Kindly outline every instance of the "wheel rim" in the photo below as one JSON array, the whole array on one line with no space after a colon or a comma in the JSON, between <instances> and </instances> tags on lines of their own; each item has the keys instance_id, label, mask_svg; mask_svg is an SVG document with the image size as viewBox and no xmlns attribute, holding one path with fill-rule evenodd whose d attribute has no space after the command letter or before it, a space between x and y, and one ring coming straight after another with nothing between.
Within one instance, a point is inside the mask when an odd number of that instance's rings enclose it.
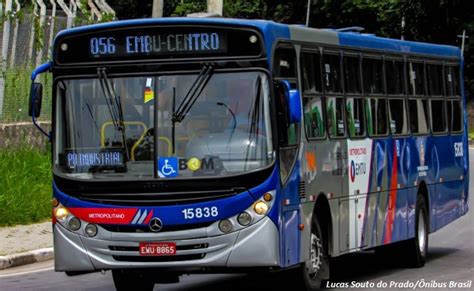
<instances>
[{"instance_id":1,"label":"wheel rim","mask_svg":"<svg viewBox=\"0 0 474 291\"><path fill-rule=\"evenodd\" d=\"M320 240L316 235L312 233L311 236L311 246L310 261L308 273L309 273L310 278L312 278L316 277L321 266L322 260L321 244Z\"/></svg>"},{"instance_id":2,"label":"wheel rim","mask_svg":"<svg viewBox=\"0 0 474 291\"><path fill-rule=\"evenodd\" d=\"M423 254L425 253L426 241L426 230L423 212L422 210L419 211L418 226L418 244L420 252Z\"/></svg>"}]
</instances>

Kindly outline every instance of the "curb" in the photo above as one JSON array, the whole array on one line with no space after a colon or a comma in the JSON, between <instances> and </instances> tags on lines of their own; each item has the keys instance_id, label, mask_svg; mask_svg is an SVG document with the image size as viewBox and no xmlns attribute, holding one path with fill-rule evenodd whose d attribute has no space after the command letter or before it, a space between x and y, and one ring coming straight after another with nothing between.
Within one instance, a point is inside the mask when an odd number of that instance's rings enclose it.
<instances>
[{"instance_id":1,"label":"curb","mask_svg":"<svg viewBox=\"0 0 474 291\"><path fill-rule=\"evenodd\" d=\"M20 266L28 264L50 260L54 258L53 247L49 248L46 248L20 253L4 256L0 256L0 271L8 268Z\"/></svg>"}]
</instances>

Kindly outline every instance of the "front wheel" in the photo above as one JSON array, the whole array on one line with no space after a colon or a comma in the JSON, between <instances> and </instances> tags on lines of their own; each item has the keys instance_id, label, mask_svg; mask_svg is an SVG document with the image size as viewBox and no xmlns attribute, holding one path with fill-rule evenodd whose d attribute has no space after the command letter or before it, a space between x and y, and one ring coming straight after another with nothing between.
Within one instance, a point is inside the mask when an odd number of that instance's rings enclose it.
<instances>
[{"instance_id":1,"label":"front wheel","mask_svg":"<svg viewBox=\"0 0 474 291\"><path fill-rule=\"evenodd\" d=\"M310 244L310 259L298 268L295 275L298 277L301 289L312 290L318 290L321 286L322 282L325 278L325 274L328 274L329 260L327 253L327 244L324 240L319 222L316 216L314 216L311 229Z\"/></svg>"},{"instance_id":2,"label":"front wheel","mask_svg":"<svg viewBox=\"0 0 474 291\"><path fill-rule=\"evenodd\" d=\"M145 290L149 291L153 290L155 284L148 278L142 273L137 272L133 271L121 270L112 270L113 279L115 287L117 291L134 290L145 291Z\"/></svg>"}]
</instances>

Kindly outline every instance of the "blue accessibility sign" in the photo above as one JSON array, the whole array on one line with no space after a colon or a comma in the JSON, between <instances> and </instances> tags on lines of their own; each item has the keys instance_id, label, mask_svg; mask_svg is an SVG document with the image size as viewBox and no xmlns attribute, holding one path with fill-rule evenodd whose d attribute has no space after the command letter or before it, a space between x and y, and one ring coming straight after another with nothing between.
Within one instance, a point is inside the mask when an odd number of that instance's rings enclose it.
<instances>
[{"instance_id":1,"label":"blue accessibility sign","mask_svg":"<svg viewBox=\"0 0 474 291\"><path fill-rule=\"evenodd\" d=\"M162 178L168 178L177 177L178 175L178 158L176 157L160 157L158 161L158 176Z\"/></svg>"}]
</instances>

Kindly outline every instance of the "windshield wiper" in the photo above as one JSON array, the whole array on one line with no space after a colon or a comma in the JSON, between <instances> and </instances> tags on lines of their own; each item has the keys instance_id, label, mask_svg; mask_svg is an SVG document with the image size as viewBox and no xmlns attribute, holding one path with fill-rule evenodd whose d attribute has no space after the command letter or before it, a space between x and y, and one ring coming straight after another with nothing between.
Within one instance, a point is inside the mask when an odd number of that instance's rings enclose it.
<instances>
[{"instance_id":1,"label":"windshield wiper","mask_svg":"<svg viewBox=\"0 0 474 291\"><path fill-rule=\"evenodd\" d=\"M201 70L183 99L176 110L173 113L171 118L172 122L181 122L186 116L189 112L196 101L197 100L207 84L209 80L212 75L212 71L214 70L214 65L205 63Z\"/></svg>"},{"instance_id":2,"label":"windshield wiper","mask_svg":"<svg viewBox=\"0 0 474 291\"><path fill-rule=\"evenodd\" d=\"M123 110L120 98L121 97L116 95L113 87L108 77L106 72L106 68L98 68L97 71L99 79L99 82L103 91L105 100L114 126L116 130L121 132L122 144L125 151L127 162L129 159L129 155L126 143L125 127L123 114Z\"/></svg>"}]
</instances>

